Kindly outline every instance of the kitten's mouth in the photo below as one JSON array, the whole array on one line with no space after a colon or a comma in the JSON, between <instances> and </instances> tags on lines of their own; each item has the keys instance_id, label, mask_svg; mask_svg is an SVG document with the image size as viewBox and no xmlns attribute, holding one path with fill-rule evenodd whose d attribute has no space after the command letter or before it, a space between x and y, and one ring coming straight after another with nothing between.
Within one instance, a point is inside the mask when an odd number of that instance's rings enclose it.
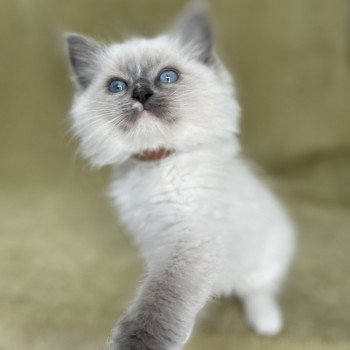
<instances>
[{"instance_id":1,"label":"kitten's mouth","mask_svg":"<svg viewBox=\"0 0 350 350\"><path fill-rule=\"evenodd\" d=\"M146 109L144 105L140 104L136 107L136 114L139 120L140 119L148 119L156 117L157 116L148 109Z\"/></svg>"},{"instance_id":2,"label":"kitten's mouth","mask_svg":"<svg viewBox=\"0 0 350 350\"><path fill-rule=\"evenodd\" d=\"M135 124L150 125L154 125L167 124L171 124L175 122L176 118L170 113L168 108L166 108L158 103L154 105L149 103L143 104L139 102L136 102L131 105L129 117L127 119L128 127L134 126Z\"/></svg>"},{"instance_id":3,"label":"kitten's mouth","mask_svg":"<svg viewBox=\"0 0 350 350\"><path fill-rule=\"evenodd\" d=\"M155 115L149 111L148 110L144 110L140 112L139 113L139 119L142 119L155 117Z\"/></svg>"}]
</instances>

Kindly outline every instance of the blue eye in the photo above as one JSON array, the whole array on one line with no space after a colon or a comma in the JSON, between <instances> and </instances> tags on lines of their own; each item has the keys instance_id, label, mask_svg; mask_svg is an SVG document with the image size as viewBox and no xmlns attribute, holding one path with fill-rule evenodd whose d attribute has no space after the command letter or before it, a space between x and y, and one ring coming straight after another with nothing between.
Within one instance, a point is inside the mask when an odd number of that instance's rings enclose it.
<instances>
[{"instance_id":1,"label":"blue eye","mask_svg":"<svg viewBox=\"0 0 350 350\"><path fill-rule=\"evenodd\" d=\"M178 79L179 77L178 73L172 70L166 70L161 73L159 77L159 81L164 84L171 84L175 83Z\"/></svg>"},{"instance_id":2,"label":"blue eye","mask_svg":"<svg viewBox=\"0 0 350 350\"><path fill-rule=\"evenodd\" d=\"M128 87L126 83L127 82L121 81L123 80L119 80L115 79L117 80L110 80L107 87L108 87L109 92L113 93L117 93L121 91L126 89Z\"/></svg>"}]
</instances>

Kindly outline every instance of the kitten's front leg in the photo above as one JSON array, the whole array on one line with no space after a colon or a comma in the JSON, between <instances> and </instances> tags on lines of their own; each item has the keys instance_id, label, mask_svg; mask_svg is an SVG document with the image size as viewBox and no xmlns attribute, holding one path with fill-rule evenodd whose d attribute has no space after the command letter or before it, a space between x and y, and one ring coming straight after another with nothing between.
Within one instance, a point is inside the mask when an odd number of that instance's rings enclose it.
<instances>
[{"instance_id":1,"label":"kitten's front leg","mask_svg":"<svg viewBox=\"0 0 350 350\"><path fill-rule=\"evenodd\" d=\"M196 242L197 244L190 246L179 241L177 246L168 253L164 252L157 260L127 314L118 324L113 335L108 349L113 350L179 350L189 337L198 311L204 306L212 291L212 284L216 275L217 269L216 257L214 257L212 247L209 242Z\"/></svg>"}]
</instances>

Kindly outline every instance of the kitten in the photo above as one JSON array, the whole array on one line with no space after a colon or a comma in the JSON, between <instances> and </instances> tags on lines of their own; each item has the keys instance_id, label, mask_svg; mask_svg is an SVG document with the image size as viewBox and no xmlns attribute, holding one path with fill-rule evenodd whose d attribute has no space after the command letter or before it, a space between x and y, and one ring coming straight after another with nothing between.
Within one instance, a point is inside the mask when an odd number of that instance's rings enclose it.
<instances>
[{"instance_id":1,"label":"kitten","mask_svg":"<svg viewBox=\"0 0 350 350\"><path fill-rule=\"evenodd\" d=\"M234 95L231 77L215 53L211 30L205 9L199 6L192 6L182 16L170 32L153 39L133 39L120 44L104 45L78 34L70 34L66 36L70 61L78 89L71 112L74 133L80 138L82 153L96 166L112 165L115 170L110 192L121 217L147 265L148 274L133 303L114 331L108 348L115 350L140 349L169 350L181 349L189 337L197 315L209 299L215 296L235 296L241 299L246 319L255 332L264 335L274 335L281 331L283 320L276 296L291 260L294 248L293 228L286 214L272 194L253 173L241 157L238 139L240 110Z\"/></svg>"}]
</instances>

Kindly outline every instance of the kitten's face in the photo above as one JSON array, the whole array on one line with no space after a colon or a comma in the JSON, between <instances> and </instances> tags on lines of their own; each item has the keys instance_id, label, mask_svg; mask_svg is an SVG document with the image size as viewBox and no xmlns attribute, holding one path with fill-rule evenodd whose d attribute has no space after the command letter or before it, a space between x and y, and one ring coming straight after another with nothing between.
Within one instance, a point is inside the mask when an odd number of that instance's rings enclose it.
<instances>
[{"instance_id":1,"label":"kitten's face","mask_svg":"<svg viewBox=\"0 0 350 350\"><path fill-rule=\"evenodd\" d=\"M102 46L88 39L73 34L68 37L71 61L76 77L81 89L75 100L72 110L74 132L81 138L83 152L89 157L95 165L103 165L122 161L137 153L162 147L181 151L203 144L210 144L223 138L232 137L232 132L237 131L238 108L233 98L230 78L213 52L209 28L204 14L197 12L185 16L177 30L167 35L152 39L136 39L120 44Z\"/></svg>"},{"instance_id":2,"label":"kitten's face","mask_svg":"<svg viewBox=\"0 0 350 350\"><path fill-rule=\"evenodd\" d=\"M179 110L186 100L184 94L187 88L190 77L186 70L184 62L179 62L178 57L169 50L165 41L163 46L159 42L138 40L110 47L107 51L106 63L101 71L96 90L104 91L102 96L104 107L111 112L110 119L116 127L120 128L125 133L137 133L139 129L145 130L156 125L162 129L176 122L180 115Z\"/></svg>"}]
</instances>

